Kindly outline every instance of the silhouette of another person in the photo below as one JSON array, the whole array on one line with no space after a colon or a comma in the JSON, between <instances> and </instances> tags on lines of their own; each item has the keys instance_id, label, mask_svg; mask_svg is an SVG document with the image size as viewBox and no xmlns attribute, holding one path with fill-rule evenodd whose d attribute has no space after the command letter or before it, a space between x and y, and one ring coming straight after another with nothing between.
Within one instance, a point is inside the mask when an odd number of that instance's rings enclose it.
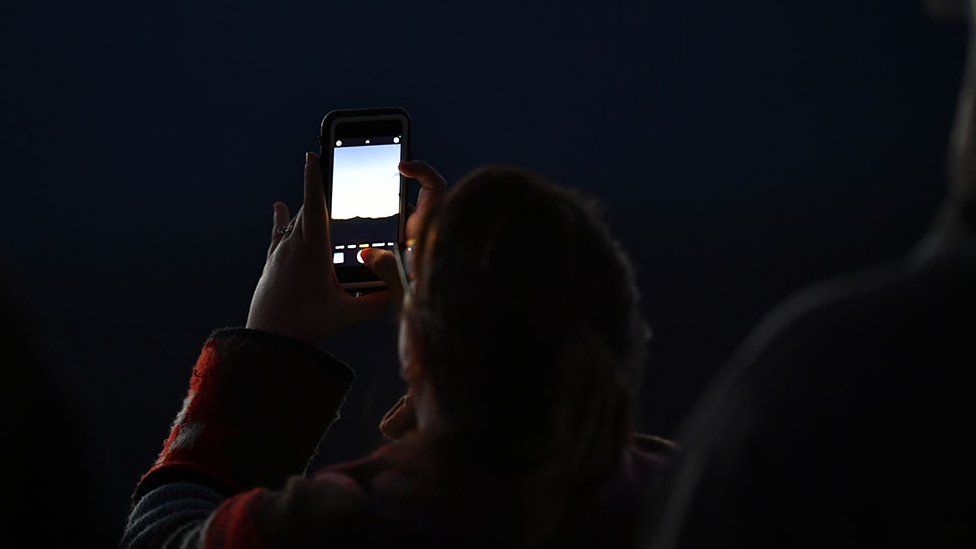
<instances>
[{"instance_id":1,"label":"silhouette of another person","mask_svg":"<svg viewBox=\"0 0 976 549\"><path fill-rule=\"evenodd\" d=\"M0 347L3 351L3 381L0 385L0 507L0 527L4 546L41 547L105 547L117 534L112 534L100 497L100 491L86 457L84 432L76 421L75 403L41 359L35 334L21 305L13 297L0 275Z\"/></svg>"},{"instance_id":2,"label":"silhouette of another person","mask_svg":"<svg viewBox=\"0 0 976 549\"><path fill-rule=\"evenodd\" d=\"M776 311L747 340L704 397L679 439L682 449L661 507L655 512L649 546L656 549L734 547L976 547L976 451L971 439L976 430L973 399L976 359L976 33L974 2L936 2L939 12L965 14L971 20L968 65L951 142L949 195L931 233L906 259L860 275L841 278L803 292Z\"/></svg>"}]
</instances>

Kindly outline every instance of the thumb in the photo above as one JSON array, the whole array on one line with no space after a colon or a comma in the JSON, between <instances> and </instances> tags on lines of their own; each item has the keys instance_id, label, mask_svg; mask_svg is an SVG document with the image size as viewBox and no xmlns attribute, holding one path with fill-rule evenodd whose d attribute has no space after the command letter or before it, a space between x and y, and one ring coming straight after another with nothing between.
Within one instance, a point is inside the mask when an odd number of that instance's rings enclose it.
<instances>
[{"instance_id":1,"label":"thumb","mask_svg":"<svg viewBox=\"0 0 976 549\"><path fill-rule=\"evenodd\" d=\"M403 290L399 273L396 263L396 259L391 251L374 248L365 248L362 253L362 257L364 264L386 284L390 290L395 304L399 307L403 296Z\"/></svg>"}]
</instances>

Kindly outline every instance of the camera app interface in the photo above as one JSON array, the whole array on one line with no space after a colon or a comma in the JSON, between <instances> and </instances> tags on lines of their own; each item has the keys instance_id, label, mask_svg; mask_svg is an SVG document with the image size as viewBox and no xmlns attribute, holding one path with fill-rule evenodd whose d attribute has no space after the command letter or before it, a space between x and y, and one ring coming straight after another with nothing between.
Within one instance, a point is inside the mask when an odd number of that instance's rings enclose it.
<instances>
[{"instance_id":1,"label":"camera app interface","mask_svg":"<svg viewBox=\"0 0 976 549\"><path fill-rule=\"evenodd\" d=\"M400 196L400 176L398 170L401 154L400 136L380 136L367 138L347 138L339 139L333 143L333 177L331 211L331 235L333 247L333 260L336 265L362 263L361 250L370 247L391 249L397 239Z\"/></svg>"}]
</instances>

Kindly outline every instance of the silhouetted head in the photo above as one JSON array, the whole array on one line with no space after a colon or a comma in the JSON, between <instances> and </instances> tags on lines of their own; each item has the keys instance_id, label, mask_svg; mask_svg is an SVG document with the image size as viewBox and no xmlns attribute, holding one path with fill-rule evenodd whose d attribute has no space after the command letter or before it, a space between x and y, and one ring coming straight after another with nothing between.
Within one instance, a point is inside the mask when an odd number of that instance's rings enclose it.
<instances>
[{"instance_id":1,"label":"silhouetted head","mask_svg":"<svg viewBox=\"0 0 976 549\"><path fill-rule=\"evenodd\" d=\"M924 3L930 14L939 19L953 21L964 21L968 14L970 0L925 0Z\"/></svg>"},{"instance_id":2,"label":"silhouetted head","mask_svg":"<svg viewBox=\"0 0 976 549\"><path fill-rule=\"evenodd\" d=\"M948 197L939 221L939 229L949 240L971 239L976 232L976 0L926 0L926 6L933 15L943 20L964 21L969 25L969 42L966 69L958 100L956 117L950 141L948 164L949 181L950 185Z\"/></svg>"},{"instance_id":3,"label":"silhouetted head","mask_svg":"<svg viewBox=\"0 0 976 549\"><path fill-rule=\"evenodd\" d=\"M631 428L632 410L648 332L638 310L638 293L630 263L591 204L575 192L557 186L529 171L507 167L486 167L469 174L448 191L429 216L418 243L415 292L404 310L403 323L409 363L406 376L414 392L427 392L428 408L417 413L436 413L434 432L473 444L470 450L490 453L492 461L508 468L532 467L555 460L582 474L607 468L618 458Z\"/></svg>"}]
</instances>

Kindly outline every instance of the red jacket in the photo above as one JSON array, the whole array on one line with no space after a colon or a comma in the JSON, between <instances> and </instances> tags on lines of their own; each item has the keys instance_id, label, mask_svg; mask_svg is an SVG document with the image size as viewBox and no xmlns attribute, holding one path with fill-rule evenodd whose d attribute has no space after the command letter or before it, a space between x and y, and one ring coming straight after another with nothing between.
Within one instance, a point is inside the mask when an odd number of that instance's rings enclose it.
<instances>
[{"instance_id":1,"label":"red jacket","mask_svg":"<svg viewBox=\"0 0 976 549\"><path fill-rule=\"evenodd\" d=\"M307 475L304 471L325 431L334 420L354 377L350 368L315 348L287 338L249 330L233 329L216 332L206 343L192 374L188 395L156 462L142 478L134 495L134 506L121 545L125 547L215 547L324 546L347 547L417 546L433 547L524 546L529 538L534 546L629 546L636 532L637 519L648 489L664 466L668 443L644 436L622 452L619 468L598 483L551 500L566 505L552 518L559 527L539 538L534 507L527 500L547 502L546 493L519 492L506 472L486 473L474 463L453 463L450 472L430 470L425 441L415 436L383 446L369 456Z\"/></svg>"}]
</instances>

